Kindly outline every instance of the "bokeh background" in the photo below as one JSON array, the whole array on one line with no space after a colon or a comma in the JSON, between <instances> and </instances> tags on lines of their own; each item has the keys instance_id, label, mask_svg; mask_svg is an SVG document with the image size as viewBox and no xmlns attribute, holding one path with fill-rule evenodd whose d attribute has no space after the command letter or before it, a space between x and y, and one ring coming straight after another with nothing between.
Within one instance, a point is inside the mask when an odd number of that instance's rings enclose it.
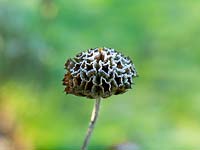
<instances>
[{"instance_id":1,"label":"bokeh background","mask_svg":"<svg viewBox=\"0 0 200 150\"><path fill-rule=\"evenodd\" d=\"M105 150L116 149L117 145L129 145L132 150L138 149L143 150L167 150L171 149L192 150L200 150L200 27L200 0L170 0L166 1L158 0L60 0L0 0L0 150L78 150L82 143L87 129L94 101L71 95L67 95L63 92L64 88L61 81L65 72L64 64L67 59L86 49L104 46L114 48L133 60L140 77L136 79L133 89L123 95L113 96L102 102L100 116L90 143L90 150Z\"/></svg>"}]
</instances>

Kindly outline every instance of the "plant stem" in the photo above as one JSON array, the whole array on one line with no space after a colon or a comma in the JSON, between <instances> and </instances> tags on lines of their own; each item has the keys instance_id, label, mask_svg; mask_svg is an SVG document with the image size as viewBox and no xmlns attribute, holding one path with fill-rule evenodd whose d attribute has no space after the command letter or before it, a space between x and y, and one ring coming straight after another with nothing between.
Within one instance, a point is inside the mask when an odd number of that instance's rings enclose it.
<instances>
[{"instance_id":1,"label":"plant stem","mask_svg":"<svg viewBox=\"0 0 200 150\"><path fill-rule=\"evenodd\" d=\"M92 133L94 129L95 124L97 119L100 107L101 97L98 97L95 102L92 113L91 118L87 132L86 136L85 137L84 142L82 146L81 150L87 150L88 144Z\"/></svg>"}]
</instances>

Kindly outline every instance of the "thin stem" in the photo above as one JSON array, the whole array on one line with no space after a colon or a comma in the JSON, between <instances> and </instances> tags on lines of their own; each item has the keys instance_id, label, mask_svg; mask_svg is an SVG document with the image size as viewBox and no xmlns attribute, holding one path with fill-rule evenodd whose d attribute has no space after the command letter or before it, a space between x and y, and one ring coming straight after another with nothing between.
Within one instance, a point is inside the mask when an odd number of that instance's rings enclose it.
<instances>
[{"instance_id":1,"label":"thin stem","mask_svg":"<svg viewBox=\"0 0 200 150\"><path fill-rule=\"evenodd\" d=\"M87 150L88 144L92 133L97 119L100 107L101 98L100 97L96 99L93 109L90 122L89 125L86 136L85 137L84 142L82 146L81 150Z\"/></svg>"}]
</instances>

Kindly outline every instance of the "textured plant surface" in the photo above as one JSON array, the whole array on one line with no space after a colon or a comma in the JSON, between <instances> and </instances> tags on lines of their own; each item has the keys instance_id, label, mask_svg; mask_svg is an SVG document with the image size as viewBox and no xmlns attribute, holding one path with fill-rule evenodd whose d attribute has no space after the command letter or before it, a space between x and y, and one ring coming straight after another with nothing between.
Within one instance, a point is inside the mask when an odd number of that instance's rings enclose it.
<instances>
[{"instance_id":1,"label":"textured plant surface","mask_svg":"<svg viewBox=\"0 0 200 150\"><path fill-rule=\"evenodd\" d=\"M65 65L67 72L63 80L63 84L66 85L65 92L69 94L73 94L79 96L85 96L89 98L95 98L99 97L106 98L113 94L115 95L123 93L130 89L133 82L132 78L137 76L134 64L132 62L129 58L111 48L102 48L98 48L90 49L84 52L79 53L74 59L68 59Z\"/></svg>"}]
</instances>

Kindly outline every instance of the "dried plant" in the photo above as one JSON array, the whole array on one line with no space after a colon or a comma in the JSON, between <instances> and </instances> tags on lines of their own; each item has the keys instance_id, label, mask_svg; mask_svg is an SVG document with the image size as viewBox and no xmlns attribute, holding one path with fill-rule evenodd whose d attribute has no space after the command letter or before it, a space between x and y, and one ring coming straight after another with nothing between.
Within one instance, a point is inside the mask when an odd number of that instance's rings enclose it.
<instances>
[{"instance_id":1,"label":"dried plant","mask_svg":"<svg viewBox=\"0 0 200 150\"><path fill-rule=\"evenodd\" d=\"M68 94L73 94L77 96L81 96L96 100L95 103L92 114L91 119L87 133L81 150L86 150L87 148L90 137L97 119L100 106L101 98L106 98L112 95L116 95L121 94L127 91L127 89L130 89L133 82L132 78L137 77L137 73L135 67L130 58L126 57L121 53L116 52L113 48L107 48L98 48L90 49L84 52L78 53L74 59L68 59L65 65L67 72L64 77L63 81L63 85L65 85L65 92Z\"/></svg>"}]
</instances>

